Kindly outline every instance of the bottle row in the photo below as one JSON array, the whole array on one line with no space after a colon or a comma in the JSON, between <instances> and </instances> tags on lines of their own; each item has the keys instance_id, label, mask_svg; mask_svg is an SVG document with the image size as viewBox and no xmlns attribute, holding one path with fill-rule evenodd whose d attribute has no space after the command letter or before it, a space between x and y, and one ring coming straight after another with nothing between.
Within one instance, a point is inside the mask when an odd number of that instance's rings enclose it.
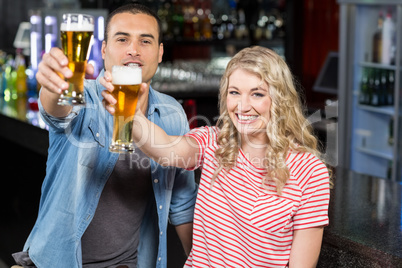
<instances>
[{"instance_id":1,"label":"bottle row","mask_svg":"<svg viewBox=\"0 0 402 268\"><path fill-rule=\"evenodd\" d=\"M396 44L396 30L393 13L392 9L388 9L385 18L383 14L386 13L382 10L380 10L377 21L377 28L374 33L372 39L372 60L374 63L391 64L395 64Z\"/></svg>"},{"instance_id":2,"label":"bottle row","mask_svg":"<svg viewBox=\"0 0 402 268\"><path fill-rule=\"evenodd\" d=\"M386 69L373 68L369 67L364 67L362 71L362 75L360 83L359 103L361 104L375 106L392 106L394 102L395 71Z\"/></svg>"},{"instance_id":3,"label":"bottle row","mask_svg":"<svg viewBox=\"0 0 402 268\"><path fill-rule=\"evenodd\" d=\"M285 36L284 25L284 17L283 7L270 4L263 4L268 1L254 1L250 2L244 1L220 1L216 2L209 0L197 0L193 1L181 0L168 0L158 5L158 14L161 19L164 38L177 40L184 39L202 40L245 39L252 39L257 41L264 40L270 40L276 38L282 38Z\"/></svg>"},{"instance_id":4,"label":"bottle row","mask_svg":"<svg viewBox=\"0 0 402 268\"><path fill-rule=\"evenodd\" d=\"M23 121L30 121L34 117L31 112L37 111L37 85L33 70L29 67L26 66L26 61L20 50L17 50L15 57L12 55L8 55L4 52L0 50L0 113L16 118Z\"/></svg>"}]
</instances>

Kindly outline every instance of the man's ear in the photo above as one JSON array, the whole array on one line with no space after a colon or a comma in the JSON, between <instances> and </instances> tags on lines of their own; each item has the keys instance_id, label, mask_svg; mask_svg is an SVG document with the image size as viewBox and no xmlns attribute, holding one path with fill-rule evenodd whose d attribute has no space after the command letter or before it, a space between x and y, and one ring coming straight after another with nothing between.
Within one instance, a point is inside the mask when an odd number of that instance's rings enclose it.
<instances>
[{"instance_id":1,"label":"man's ear","mask_svg":"<svg viewBox=\"0 0 402 268\"><path fill-rule=\"evenodd\" d=\"M104 39L102 42L101 52L103 61L105 58L105 54L106 46L106 42Z\"/></svg>"},{"instance_id":2,"label":"man's ear","mask_svg":"<svg viewBox=\"0 0 402 268\"><path fill-rule=\"evenodd\" d=\"M159 46L159 56L158 63L161 63L162 61L162 59L164 51L163 43L162 42Z\"/></svg>"}]
</instances>

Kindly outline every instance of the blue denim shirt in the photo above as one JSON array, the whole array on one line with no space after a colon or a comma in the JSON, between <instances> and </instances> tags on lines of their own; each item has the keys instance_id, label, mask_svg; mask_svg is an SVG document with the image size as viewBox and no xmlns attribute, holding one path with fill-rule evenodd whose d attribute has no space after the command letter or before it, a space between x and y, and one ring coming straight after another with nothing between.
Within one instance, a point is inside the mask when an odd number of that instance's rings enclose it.
<instances>
[{"instance_id":1,"label":"blue denim shirt","mask_svg":"<svg viewBox=\"0 0 402 268\"><path fill-rule=\"evenodd\" d=\"M37 267L63 267L70 268L82 266L81 243L81 238L93 217L103 188L113 169L118 158L118 154L110 153L108 149L111 140L113 117L103 108L101 92L104 88L99 83L99 77L103 76L103 71L96 80L85 80L85 107L74 107L73 112L66 118L61 119L52 117L45 112L40 103L40 109L42 116L49 126L49 144L46 174L42 187L38 218L24 246L24 251L28 251L30 257ZM151 171L153 190L155 197L147 209L140 229L140 244L138 250L138 267L167 267L167 229L168 219L174 225L192 222L197 189L193 173L172 167L162 167L151 160ZM149 94L148 118L171 135L182 135L188 131L187 119L181 106L173 98L155 91L150 87Z\"/></svg>"}]
</instances>

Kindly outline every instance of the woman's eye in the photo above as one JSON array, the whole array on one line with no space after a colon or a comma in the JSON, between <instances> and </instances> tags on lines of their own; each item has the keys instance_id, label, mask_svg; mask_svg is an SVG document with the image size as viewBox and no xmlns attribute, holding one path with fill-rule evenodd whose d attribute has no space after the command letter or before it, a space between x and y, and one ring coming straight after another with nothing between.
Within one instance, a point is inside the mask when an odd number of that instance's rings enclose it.
<instances>
[{"instance_id":1,"label":"woman's eye","mask_svg":"<svg viewBox=\"0 0 402 268\"><path fill-rule=\"evenodd\" d=\"M229 91L229 94L232 95L236 95L239 93L236 91Z\"/></svg>"},{"instance_id":2,"label":"woman's eye","mask_svg":"<svg viewBox=\"0 0 402 268\"><path fill-rule=\"evenodd\" d=\"M253 95L257 97L264 97L265 95L261 93L254 93Z\"/></svg>"}]
</instances>

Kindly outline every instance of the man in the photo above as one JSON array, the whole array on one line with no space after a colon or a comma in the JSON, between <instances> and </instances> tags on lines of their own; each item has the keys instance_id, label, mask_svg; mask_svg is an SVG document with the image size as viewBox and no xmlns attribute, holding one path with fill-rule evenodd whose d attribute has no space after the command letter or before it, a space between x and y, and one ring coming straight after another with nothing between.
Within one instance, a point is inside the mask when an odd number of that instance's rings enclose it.
<instances>
[{"instance_id":1,"label":"man","mask_svg":"<svg viewBox=\"0 0 402 268\"><path fill-rule=\"evenodd\" d=\"M66 77L73 75L67 67L67 59L60 49L54 48L49 53L45 54L39 68L37 79L42 86L40 97L40 110L43 117L50 127L49 134L50 143L46 177L43 183L38 218L22 252L14 254L17 263L24 266L41 267L166 267L166 238L168 218L175 227L187 255L191 247L192 221L197 188L192 173L179 169L161 167L144 155L138 148L132 156L110 153L108 149L111 140L113 117L103 108L101 92L105 89L100 84L98 80L85 80L85 107L58 106L57 101L61 92L69 85L56 74L61 73ZM102 45L102 52L105 70L111 70L112 65L127 65L135 62L142 67L142 80L149 85L163 54L163 46L161 39L160 21L153 11L141 5L129 4L117 9L109 15L106 25L105 38ZM150 87L147 101L140 109L154 122L173 135L183 134L188 131L188 125L182 108L174 99L155 91Z\"/></svg>"}]
</instances>

